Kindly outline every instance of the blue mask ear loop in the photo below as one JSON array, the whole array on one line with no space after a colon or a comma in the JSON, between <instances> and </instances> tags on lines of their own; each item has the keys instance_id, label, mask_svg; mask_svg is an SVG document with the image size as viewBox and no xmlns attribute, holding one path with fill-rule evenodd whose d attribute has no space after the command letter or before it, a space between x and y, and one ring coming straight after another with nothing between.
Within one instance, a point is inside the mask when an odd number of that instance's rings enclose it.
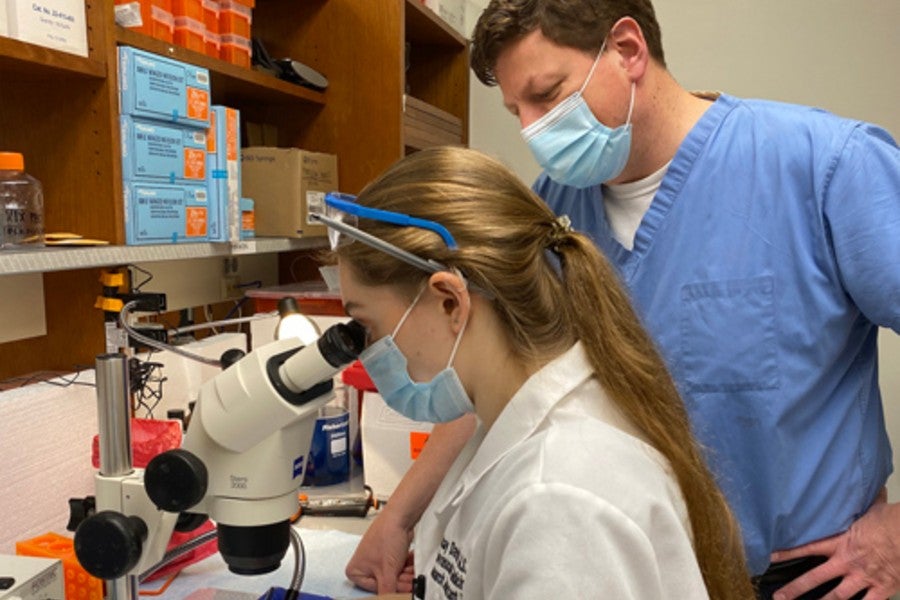
<instances>
[{"instance_id":1,"label":"blue mask ear loop","mask_svg":"<svg viewBox=\"0 0 900 600\"><path fill-rule=\"evenodd\" d=\"M586 78L578 92L579 95L583 95L583 92L591 79L602 55L605 49L606 44L606 40L605 38L602 44L600 50L597 55Z\"/></svg>"},{"instance_id":2,"label":"blue mask ear loop","mask_svg":"<svg viewBox=\"0 0 900 600\"><path fill-rule=\"evenodd\" d=\"M583 92L588 84L592 77L606 46L606 38L601 46L601 48L592 66L586 79L579 90L579 95L583 96ZM630 124L633 110L635 95L635 90L636 86L632 81L629 107L625 125Z\"/></svg>"},{"instance_id":3,"label":"blue mask ear loop","mask_svg":"<svg viewBox=\"0 0 900 600\"><path fill-rule=\"evenodd\" d=\"M400 320L394 329L391 335L392 338L395 338L400 328L410 314L424 292L427 286L427 280L421 287L413 301L402 316Z\"/></svg>"},{"instance_id":4,"label":"blue mask ear loop","mask_svg":"<svg viewBox=\"0 0 900 600\"><path fill-rule=\"evenodd\" d=\"M429 283L426 281L417 294L412 302L403 315L390 336L395 339L398 332L403 323L404 323L423 294ZM462 327L455 341L448 362L446 369L451 367L467 325L468 315L463 323ZM459 269L453 267L452 271L463 281L465 287L468 288L468 282Z\"/></svg>"},{"instance_id":5,"label":"blue mask ear loop","mask_svg":"<svg viewBox=\"0 0 900 600\"><path fill-rule=\"evenodd\" d=\"M468 319L468 313L463 323L460 332L458 335L453 347L448 361L447 368L449 369L452 365L466 328ZM468 282L459 269L453 268L453 272L459 277L464 284L466 290L468 287ZM469 314L471 311L471 305L469 308Z\"/></svg>"},{"instance_id":6,"label":"blue mask ear loop","mask_svg":"<svg viewBox=\"0 0 900 600\"><path fill-rule=\"evenodd\" d=\"M629 106L628 113L626 120L625 125L626 126L630 124L632 115L635 97L635 90L636 86L635 82L632 82L631 89L631 94Z\"/></svg>"}]
</instances>

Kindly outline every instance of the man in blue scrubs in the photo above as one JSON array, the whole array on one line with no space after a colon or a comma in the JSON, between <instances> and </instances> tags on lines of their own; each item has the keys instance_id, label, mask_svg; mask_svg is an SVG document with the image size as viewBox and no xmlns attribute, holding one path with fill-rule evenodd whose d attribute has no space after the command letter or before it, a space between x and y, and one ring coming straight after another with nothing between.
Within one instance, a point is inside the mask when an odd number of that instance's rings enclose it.
<instances>
[{"instance_id":1,"label":"man in blue scrubs","mask_svg":"<svg viewBox=\"0 0 900 600\"><path fill-rule=\"evenodd\" d=\"M900 330L900 151L886 130L809 108L726 96L700 97L683 90L666 70L658 27L649 1L585 0L578 2L497 0L481 16L473 42L473 67L483 83L500 85L506 107L520 119L526 141L545 170L534 188L559 214L569 214L574 226L590 233L620 272L642 317L666 357L689 408L697 434L742 525L751 571L763 575L771 564L813 555L823 557L793 567L814 569L784 591L787 599L840 576L840 598L868 588L871 597L885 598L900 588L900 506L885 504L882 489L893 467L877 379L877 326ZM780 582L777 565L767 579Z\"/></svg>"},{"instance_id":2,"label":"man in blue scrubs","mask_svg":"<svg viewBox=\"0 0 900 600\"><path fill-rule=\"evenodd\" d=\"M506 107L521 121L524 138L545 170L533 187L558 214L568 214L574 227L589 233L618 269L642 318L668 361L712 466L742 526L749 567L757 577L761 598L886 598L900 590L900 505L886 503L884 485L893 468L878 386L877 333L879 325L900 332L900 151L886 130L810 108L717 95L695 95L682 88L666 70L659 29L650 0L493 0L479 20L473 40L472 67L483 83L500 86ZM395 524L415 521L428 485L392 496L387 508ZM366 538L347 570L352 579L365 570L379 578L392 569ZM440 471L440 464L424 462L413 469Z\"/></svg>"}]
</instances>

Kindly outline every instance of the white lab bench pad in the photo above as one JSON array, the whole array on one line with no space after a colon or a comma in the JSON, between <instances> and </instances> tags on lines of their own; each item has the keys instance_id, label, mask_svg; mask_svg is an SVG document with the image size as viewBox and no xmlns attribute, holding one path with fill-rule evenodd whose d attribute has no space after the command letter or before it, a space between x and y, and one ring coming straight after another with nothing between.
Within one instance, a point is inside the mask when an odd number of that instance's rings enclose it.
<instances>
[{"instance_id":1,"label":"white lab bench pad","mask_svg":"<svg viewBox=\"0 0 900 600\"><path fill-rule=\"evenodd\" d=\"M91 464L91 446L93 437L97 432L97 403L95 387L80 384L95 382L93 369L80 372L76 380L79 384L62 387L45 383L32 384L0 393L0 421L3 429L0 437L0 487L4 491L0 495L0 554L15 554L15 542L52 532L71 537L72 533L65 530L69 517L68 498L94 495L94 470ZM53 381L61 384L75 376L69 375Z\"/></svg>"}]
</instances>

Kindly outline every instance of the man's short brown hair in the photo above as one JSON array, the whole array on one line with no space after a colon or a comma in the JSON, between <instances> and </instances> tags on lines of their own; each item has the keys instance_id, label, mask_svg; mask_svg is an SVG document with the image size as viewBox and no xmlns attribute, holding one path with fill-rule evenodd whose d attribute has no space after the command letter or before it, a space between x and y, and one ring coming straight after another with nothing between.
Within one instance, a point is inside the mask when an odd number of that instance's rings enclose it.
<instances>
[{"instance_id":1,"label":"man's short brown hair","mask_svg":"<svg viewBox=\"0 0 900 600\"><path fill-rule=\"evenodd\" d=\"M479 80L488 85L496 85L497 81L493 71L500 52L509 44L538 29L550 40L560 45L573 47L588 52L597 52L613 25L622 17L631 17L638 23L648 46L651 57L665 67L660 29L650 0L492 0L479 18L472 36L471 55L471 66Z\"/></svg>"}]
</instances>

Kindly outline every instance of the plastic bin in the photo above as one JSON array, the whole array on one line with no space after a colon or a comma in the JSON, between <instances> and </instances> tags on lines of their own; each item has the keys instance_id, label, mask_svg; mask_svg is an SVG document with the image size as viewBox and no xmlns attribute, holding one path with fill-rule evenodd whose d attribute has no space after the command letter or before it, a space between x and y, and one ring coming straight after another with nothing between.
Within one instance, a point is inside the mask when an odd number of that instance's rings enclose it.
<instances>
[{"instance_id":1,"label":"plastic bin","mask_svg":"<svg viewBox=\"0 0 900 600\"><path fill-rule=\"evenodd\" d=\"M251 39L252 8L249 6L236 0L220 0L219 5L219 32L222 34L232 34Z\"/></svg>"},{"instance_id":2,"label":"plastic bin","mask_svg":"<svg viewBox=\"0 0 900 600\"><path fill-rule=\"evenodd\" d=\"M129 10L124 26L133 31L170 43L174 43L174 17L172 11L172 0L116 0L115 4ZM135 20L135 9L141 18Z\"/></svg>"},{"instance_id":3,"label":"plastic bin","mask_svg":"<svg viewBox=\"0 0 900 600\"><path fill-rule=\"evenodd\" d=\"M67 600L75 599L82 600L104 600L103 581L88 574L77 560L74 549L74 540L70 538L52 532L30 539L16 542L16 555L56 558L62 560L65 580L65 592Z\"/></svg>"},{"instance_id":4,"label":"plastic bin","mask_svg":"<svg viewBox=\"0 0 900 600\"><path fill-rule=\"evenodd\" d=\"M278 302L282 298L291 296L297 301L300 312L307 315L346 317L339 291L329 290L324 282L318 281L307 282L249 290L245 294L253 300L255 312L269 312L276 311Z\"/></svg>"},{"instance_id":5,"label":"plastic bin","mask_svg":"<svg viewBox=\"0 0 900 600\"><path fill-rule=\"evenodd\" d=\"M192 17L182 16L176 16L174 20L175 24L174 31L174 43L190 50L201 53L206 53L206 34L204 25L202 19L196 19Z\"/></svg>"},{"instance_id":6,"label":"plastic bin","mask_svg":"<svg viewBox=\"0 0 900 600\"><path fill-rule=\"evenodd\" d=\"M220 36L220 58L238 66L249 68L251 64L252 49L250 39L245 37L234 34L222 33Z\"/></svg>"},{"instance_id":7,"label":"plastic bin","mask_svg":"<svg viewBox=\"0 0 900 600\"><path fill-rule=\"evenodd\" d=\"M219 4L218 0L202 0L202 8L204 17L205 33L205 53L210 57L220 58L220 47L221 43L219 25Z\"/></svg>"}]
</instances>

